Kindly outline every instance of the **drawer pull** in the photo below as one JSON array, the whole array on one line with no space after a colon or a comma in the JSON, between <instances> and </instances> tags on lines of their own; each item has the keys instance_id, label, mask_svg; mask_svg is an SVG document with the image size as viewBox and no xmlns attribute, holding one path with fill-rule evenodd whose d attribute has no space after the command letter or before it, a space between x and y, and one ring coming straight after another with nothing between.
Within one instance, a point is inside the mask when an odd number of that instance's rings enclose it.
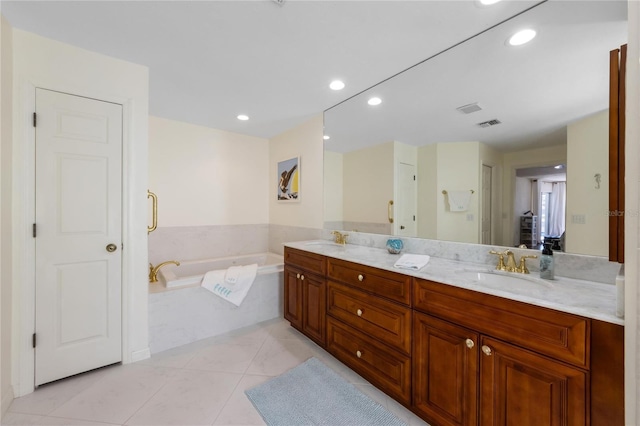
<instances>
[{"instance_id":1,"label":"drawer pull","mask_svg":"<svg viewBox=\"0 0 640 426\"><path fill-rule=\"evenodd\" d=\"M301 275L300 279L303 281L305 279L304 275Z\"/></svg>"},{"instance_id":2,"label":"drawer pull","mask_svg":"<svg viewBox=\"0 0 640 426\"><path fill-rule=\"evenodd\" d=\"M364 279L364 276L361 274L358 275L358 279L361 283Z\"/></svg>"},{"instance_id":3,"label":"drawer pull","mask_svg":"<svg viewBox=\"0 0 640 426\"><path fill-rule=\"evenodd\" d=\"M492 351L490 347L486 345L483 345L482 348L483 353L488 356L490 356L492 355Z\"/></svg>"},{"instance_id":4,"label":"drawer pull","mask_svg":"<svg viewBox=\"0 0 640 426\"><path fill-rule=\"evenodd\" d=\"M357 352L356 350L356 356L359 358L361 358L362 354L362 352L358 350Z\"/></svg>"},{"instance_id":5,"label":"drawer pull","mask_svg":"<svg viewBox=\"0 0 640 426\"><path fill-rule=\"evenodd\" d=\"M473 348L475 344L473 343L475 342L471 339L466 339L465 344L466 342L466 346L470 349Z\"/></svg>"},{"instance_id":6,"label":"drawer pull","mask_svg":"<svg viewBox=\"0 0 640 426\"><path fill-rule=\"evenodd\" d=\"M297 279L300 279L301 276L298 272L297 277Z\"/></svg>"},{"instance_id":7,"label":"drawer pull","mask_svg":"<svg viewBox=\"0 0 640 426\"><path fill-rule=\"evenodd\" d=\"M361 317L363 313L364 312L360 309L358 309L357 312L356 312L359 317Z\"/></svg>"}]
</instances>

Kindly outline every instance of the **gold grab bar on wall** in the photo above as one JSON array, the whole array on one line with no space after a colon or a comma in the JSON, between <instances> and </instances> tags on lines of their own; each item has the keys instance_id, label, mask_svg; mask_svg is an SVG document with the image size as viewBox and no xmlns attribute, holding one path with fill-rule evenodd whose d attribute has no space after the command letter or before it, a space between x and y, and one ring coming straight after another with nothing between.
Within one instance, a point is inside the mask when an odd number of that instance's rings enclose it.
<instances>
[{"instance_id":1,"label":"gold grab bar on wall","mask_svg":"<svg viewBox=\"0 0 640 426\"><path fill-rule=\"evenodd\" d=\"M157 226L157 195L154 193L148 190L147 197L152 199L152 226L148 226L147 231L148 229L148 234L156 230Z\"/></svg>"},{"instance_id":2,"label":"gold grab bar on wall","mask_svg":"<svg viewBox=\"0 0 640 426\"><path fill-rule=\"evenodd\" d=\"M393 200L390 200L388 203L388 217L389 223L394 223L393 212L393 204L394 204Z\"/></svg>"}]
</instances>

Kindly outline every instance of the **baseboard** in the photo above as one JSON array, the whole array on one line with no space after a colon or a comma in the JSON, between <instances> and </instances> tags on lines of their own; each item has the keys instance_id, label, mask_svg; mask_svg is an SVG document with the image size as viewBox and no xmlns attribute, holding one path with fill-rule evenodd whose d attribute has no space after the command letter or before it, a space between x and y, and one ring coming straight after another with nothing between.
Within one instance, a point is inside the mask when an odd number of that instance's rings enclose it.
<instances>
[{"instance_id":1,"label":"baseboard","mask_svg":"<svg viewBox=\"0 0 640 426\"><path fill-rule=\"evenodd\" d=\"M145 349L137 351L131 353L131 362L137 362L151 357L151 353L149 348L145 348Z\"/></svg>"},{"instance_id":2,"label":"baseboard","mask_svg":"<svg viewBox=\"0 0 640 426\"><path fill-rule=\"evenodd\" d=\"M2 393L2 397L0 405L0 419L4 416L11 404L14 398L14 395L13 390L11 386L8 386L7 390L3 392Z\"/></svg>"}]
</instances>

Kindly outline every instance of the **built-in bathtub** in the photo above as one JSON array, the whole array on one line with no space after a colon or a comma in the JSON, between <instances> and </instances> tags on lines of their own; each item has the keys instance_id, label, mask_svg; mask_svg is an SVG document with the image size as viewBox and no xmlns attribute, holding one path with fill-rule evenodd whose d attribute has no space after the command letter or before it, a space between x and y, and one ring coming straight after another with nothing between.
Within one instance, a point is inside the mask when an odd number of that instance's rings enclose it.
<instances>
[{"instance_id":1,"label":"built-in bathtub","mask_svg":"<svg viewBox=\"0 0 640 426\"><path fill-rule=\"evenodd\" d=\"M187 261L180 261L180 266L168 265L162 268L159 273L160 281L154 291L149 294L149 343L151 352L155 353L278 317L283 317L283 257L272 253L260 253L232 257ZM199 286L205 273L211 270L226 269L231 266L259 264L257 277L242 304L238 307Z\"/></svg>"}]
</instances>

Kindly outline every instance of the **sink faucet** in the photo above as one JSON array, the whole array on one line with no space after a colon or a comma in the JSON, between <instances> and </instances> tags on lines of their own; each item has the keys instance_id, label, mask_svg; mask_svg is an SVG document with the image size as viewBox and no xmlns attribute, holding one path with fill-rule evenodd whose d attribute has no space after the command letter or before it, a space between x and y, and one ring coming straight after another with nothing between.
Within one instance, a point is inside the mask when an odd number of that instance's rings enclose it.
<instances>
[{"instance_id":1,"label":"sink faucet","mask_svg":"<svg viewBox=\"0 0 640 426\"><path fill-rule=\"evenodd\" d=\"M178 266L180 266L180 262L174 260L170 260L161 263L154 267L150 262L149 265L149 282L154 283L158 281L157 276L157 274L160 268L168 264L174 264Z\"/></svg>"},{"instance_id":2,"label":"sink faucet","mask_svg":"<svg viewBox=\"0 0 640 426\"><path fill-rule=\"evenodd\" d=\"M342 234L341 232L337 231L332 231L332 233L334 236L334 242L338 244L342 244L342 245L346 244L346 239L347 241L348 234Z\"/></svg>"},{"instance_id":3,"label":"sink faucet","mask_svg":"<svg viewBox=\"0 0 640 426\"><path fill-rule=\"evenodd\" d=\"M498 263L496 267L496 270L519 273L529 274L529 270L526 266L526 258L537 258L537 255L524 255L520 257L519 265L516 265L515 256L511 250L507 250L503 252L499 252L492 249L489 253L498 256ZM505 265L505 255L507 260Z\"/></svg>"}]
</instances>

